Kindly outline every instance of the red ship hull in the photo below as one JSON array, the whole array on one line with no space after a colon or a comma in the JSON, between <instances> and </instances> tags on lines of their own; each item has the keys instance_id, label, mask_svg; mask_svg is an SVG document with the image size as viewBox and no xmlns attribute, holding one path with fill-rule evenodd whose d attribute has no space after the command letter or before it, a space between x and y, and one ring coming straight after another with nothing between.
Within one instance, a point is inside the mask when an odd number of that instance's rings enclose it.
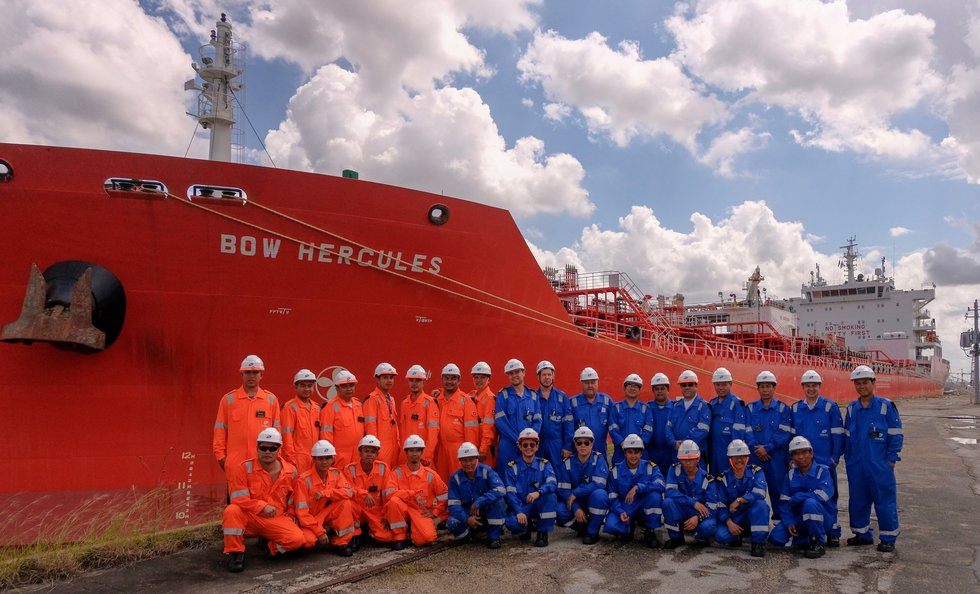
<instances>
[{"instance_id":1,"label":"red ship hull","mask_svg":"<svg viewBox=\"0 0 980 594\"><path fill-rule=\"evenodd\" d=\"M13 177L0 185L6 245L0 273L0 325L15 320L20 313L30 268L73 259L96 263L116 274L126 291L125 323L117 341L103 351L85 355L44 344L0 344L0 395L9 418L0 443L11 456L0 494L0 509L17 511L17 520L0 526L0 545L45 537L45 525L57 518L76 520L127 507L152 492L154 526L193 524L209 519L226 498L223 476L211 452L211 430L219 397L239 384L237 366L245 354L260 354L267 368L263 384L285 401L291 397L293 372L304 366L328 378L331 366L347 367L363 380L358 393L367 393L375 364L389 360L401 373L414 362L435 370L451 360L466 370L477 360L488 360L495 372L493 384L502 385L502 363L514 356L530 365L546 357L558 366L557 385L575 393L578 370L589 364L601 373L600 388L619 398L621 378L634 371L647 378L659 371L673 378L685 367L702 372L726 365L740 382L735 393L752 401L754 376L765 367L784 380L780 393L787 401L800 396L796 378L811 365L824 375L823 395L842 401L854 397L845 369L821 361L674 352L590 335L572 324L507 211L466 201L362 181L247 166L145 155L0 144L0 158L13 168ZM245 189L250 204L209 204L210 213L176 198L109 196L102 183L112 177L160 180L180 198L193 183ZM942 384L910 375L881 374L877 391L892 398L939 395ZM447 205L450 215L445 225L432 225L427 216L434 203ZM304 244L331 244L324 253ZM397 380L395 393L405 393L404 379Z\"/></svg>"}]
</instances>

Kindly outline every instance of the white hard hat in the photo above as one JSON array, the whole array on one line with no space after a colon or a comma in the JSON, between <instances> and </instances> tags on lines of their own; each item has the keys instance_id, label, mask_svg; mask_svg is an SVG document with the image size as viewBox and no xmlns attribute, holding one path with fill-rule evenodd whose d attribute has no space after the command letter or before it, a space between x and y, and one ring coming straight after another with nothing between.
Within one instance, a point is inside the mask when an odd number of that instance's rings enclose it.
<instances>
[{"instance_id":1,"label":"white hard hat","mask_svg":"<svg viewBox=\"0 0 980 594\"><path fill-rule=\"evenodd\" d=\"M363 437L360 441L358 445L358 449L367 446L372 447L381 448L381 443L379 439L374 435L368 434Z\"/></svg>"},{"instance_id":2,"label":"white hard hat","mask_svg":"<svg viewBox=\"0 0 980 594\"><path fill-rule=\"evenodd\" d=\"M351 384L357 384L357 379L355 375L346 369L340 369L336 374L334 384L336 386Z\"/></svg>"},{"instance_id":3,"label":"white hard hat","mask_svg":"<svg viewBox=\"0 0 980 594\"><path fill-rule=\"evenodd\" d=\"M313 372L308 369L301 369L295 374L294 379L294 384L295 384L301 381L316 381L316 376Z\"/></svg>"},{"instance_id":4,"label":"white hard hat","mask_svg":"<svg viewBox=\"0 0 980 594\"><path fill-rule=\"evenodd\" d=\"M516 358L512 358L505 363L504 369L505 373L509 373L513 371L524 370L525 368L522 362Z\"/></svg>"},{"instance_id":5,"label":"white hard hat","mask_svg":"<svg viewBox=\"0 0 980 594\"><path fill-rule=\"evenodd\" d=\"M539 435L537 431L532 428L524 428L520 433L518 437L518 442L524 439L532 439L538 441L540 441Z\"/></svg>"},{"instance_id":6,"label":"white hard hat","mask_svg":"<svg viewBox=\"0 0 980 594\"><path fill-rule=\"evenodd\" d=\"M320 440L315 442L310 453L312 457L321 457L336 456L336 449L332 443L326 440Z\"/></svg>"},{"instance_id":7,"label":"white hard hat","mask_svg":"<svg viewBox=\"0 0 980 594\"><path fill-rule=\"evenodd\" d=\"M449 375L462 376L459 367L453 363L448 363L442 370L441 375Z\"/></svg>"},{"instance_id":8,"label":"white hard hat","mask_svg":"<svg viewBox=\"0 0 980 594\"><path fill-rule=\"evenodd\" d=\"M426 447L423 439L419 436L415 434L411 434L405 441L404 444L403 449L423 449Z\"/></svg>"},{"instance_id":9,"label":"white hard hat","mask_svg":"<svg viewBox=\"0 0 980 594\"><path fill-rule=\"evenodd\" d=\"M656 386L660 385L669 386L670 384L669 378L663 373L657 373L652 377L651 382L651 386Z\"/></svg>"},{"instance_id":10,"label":"white hard hat","mask_svg":"<svg viewBox=\"0 0 980 594\"><path fill-rule=\"evenodd\" d=\"M248 355L243 360L240 366L240 372L249 371L265 371L264 362L256 355Z\"/></svg>"},{"instance_id":11,"label":"white hard hat","mask_svg":"<svg viewBox=\"0 0 980 594\"><path fill-rule=\"evenodd\" d=\"M473 457L478 457L479 453L478 448L473 444L469 442L465 442L460 445L457 454L457 458L461 459Z\"/></svg>"},{"instance_id":12,"label":"white hard hat","mask_svg":"<svg viewBox=\"0 0 980 594\"><path fill-rule=\"evenodd\" d=\"M759 373L756 378L756 384L764 383L768 383L777 384L777 377L771 372L766 370Z\"/></svg>"},{"instance_id":13,"label":"white hard hat","mask_svg":"<svg viewBox=\"0 0 980 594\"><path fill-rule=\"evenodd\" d=\"M699 380L697 376L693 371L689 370L684 370L678 377L678 383L690 383L692 382L697 384Z\"/></svg>"},{"instance_id":14,"label":"white hard hat","mask_svg":"<svg viewBox=\"0 0 980 594\"><path fill-rule=\"evenodd\" d=\"M865 379L874 379L877 377L871 367L864 365L860 365L852 371L850 376L850 380Z\"/></svg>"},{"instance_id":15,"label":"white hard hat","mask_svg":"<svg viewBox=\"0 0 980 594\"><path fill-rule=\"evenodd\" d=\"M690 459L698 459L700 456L700 448L693 440L684 440L679 447L677 456L679 460Z\"/></svg>"},{"instance_id":16,"label":"white hard hat","mask_svg":"<svg viewBox=\"0 0 980 594\"><path fill-rule=\"evenodd\" d=\"M574 433L573 439L586 438L594 440L594 433L588 426L582 426L577 429Z\"/></svg>"},{"instance_id":17,"label":"white hard hat","mask_svg":"<svg viewBox=\"0 0 980 594\"><path fill-rule=\"evenodd\" d=\"M408 369L406 373L406 379L420 379L424 380L427 379L427 374L425 370L421 365L415 364Z\"/></svg>"},{"instance_id":18,"label":"white hard hat","mask_svg":"<svg viewBox=\"0 0 980 594\"><path fill-rule=\"evenodd\" d=\"M552 371L556 371L555 367L551 362L547 360L543 360L537 364L536 373L539 374L545 369L551 369Z\"/></svg>"},{"instance_id":19,"label":"white hard hat","mask_svg":"<svg viewBox=\"0 0 980 594\"><path fill-rule=\"evenodd\" d=\"M812 450L812 446L809 440L802 436L795 436L791 441L788 448L789 452L793 452L797 450L803 450L808 449Z\"/></svg>"},{"instance_id":20,"label":"white hard hat","mask_svg":"<svg viewBox=\"0 0 980 594\"><path fill-rule=\"evenodd\" d=\"M750 456L750 451L748 445L743 440L735 439L730 442L727 448L727 457L744 456Z\"/></svg>"},{"instance_id":21,"label":"white hard hat","mask_svg":"<svg viewBox=\"0 0 980 594\"><path fill-rule=\"evenodd\" d=\"M811 383L822 384L822 379L819 373L813 370L807 370L801 377L800 384Z\"/></svg>"},{"instance_id":22,"label":"white hard hat","mask_svg":"<svg viewBox=\"0 0 980 594\"><path fill-rule=\"evenodd\" d=\"M264 442L282 445L283 442L281 433L276 428L266 428L259 433L257 437L257 442L260 443Z\"/></svg>"},{"instance_id":23,"label":"white hard hat","mask_svg":"<svg viewBox=\"0 0 980 594\"><path fill-rule=\"evenodd\" d=\"M642 378L637 374L631 372L624 380L624 386L631 383L636 385L642 388L643 384Z\"/></svg>"},{"instance_id":24,"label":"white hard hat","mask_svg":"<svg viewBox=\"0 0 980 594\"><path fill-rule=\"evenodd\" d=\"M471 371L471 375L481 375L492 376L492 371L490 365L483 361L475 363Z\"/></svg>"},{"instance_id":25,"label":"white hard hat","mask_svg":"<svg viewBox=\"0 0 980 594\"><path fill-rule=\"evenodd\" d=\"M594 368L590 367L585 367L582 371L580 375L580 381L598 380L599 378L598 374Z\"/></svg>"},{"instance_id":26,"label":"white hard hat","mask_svg":"<svg viewBox=\"0 0 980 594\"><path fill-rule=\"evenodd\" d=\"M644 449L644 444L642 440L638 435L634 434L629 434L623 441L621 445L623 450L630 449Z\"/></svg>"},{"instance_id":27,"label":"white hard hat","mask_svg":"<svg viewBox=\"0 0 980 594\"><path fill-rule=\"evenodd\" d=\"M725 382L732 382L733 378L729 370L723 367L717 368L712 375L712 383Z\"/></svg>"},{"instance_id":28,"label":"white hard hat","mask_svg":"<svg viewBox=\"0 0 980 594\"><path fill-rule=\"evenodd\" d=\"M374 373L375 377L382 375L396 375L397 373L395 367L390 364L391 363L383 362L378 364L376 368Z\"/></svg>"}]
</instances>

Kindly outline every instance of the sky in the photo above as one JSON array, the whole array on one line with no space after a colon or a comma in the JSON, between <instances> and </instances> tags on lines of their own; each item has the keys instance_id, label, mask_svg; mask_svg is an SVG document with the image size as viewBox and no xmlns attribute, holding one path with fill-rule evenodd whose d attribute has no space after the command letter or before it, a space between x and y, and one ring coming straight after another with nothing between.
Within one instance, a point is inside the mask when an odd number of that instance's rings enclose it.
<instances>
[{"instance_id":1,"label":"sky","mask_svg":"<svg viewBox=\"0 0 980 594\"><path fill-rule=\"evenodd\" d=\"M966 308L980 291L980 0L706 0L685 2L544 0L335 0L225 0L0 0L0 141L205 157L208 141L186 114L197 102L182 86L220 12L228 13L238 39L247 44L245 110L257 134L241 120L248 163L333 174L352 167L365 179L425 190L509 208L540 264L624 270L649 294L683 293L694 302L737 291L755 266L761 266L769 296L794 297L817 263L830 282L840 281L839 247L856 235L861 251L860 271L871 272L883 256L900 289L936 283L937 299L930 305L954 371L966 370L967 358L957 346Z\"/></svg>"}]
</instances>

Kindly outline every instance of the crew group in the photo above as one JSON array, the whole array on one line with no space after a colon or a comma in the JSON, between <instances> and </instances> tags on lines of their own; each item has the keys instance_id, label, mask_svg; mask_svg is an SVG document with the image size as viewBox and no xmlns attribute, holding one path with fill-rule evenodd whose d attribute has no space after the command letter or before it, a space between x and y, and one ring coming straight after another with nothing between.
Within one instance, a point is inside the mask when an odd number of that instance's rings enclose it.
<instances>
[{"instance_id":1,"label":"crew group","mask_svg":"<svg viewBox=\"0 0 980 594\"><path fill-rule=\"evenodd\" d=\"M746 404L731 392L733 376L723 367L711 375L715 396L709 403L698 395L698 376L688 369L678 376L681 398L669 400L670 378L659 372L651 380L654 398L648 402L638 400L644 381L634 373L625 378L620 402L598 391L598 373L588 366L580 373L581 392L571 397L554 386L555 368L548 360L537 364L538 389L526 387L524 364L513 358L504 366L510 385L495 393L488 387L492 368L481 361L472 368L473 391L459 390L461 372L454 363L443 367L440 387L425 393L426 370L415 364L406 373L410 394L397 406L391 392L397 372L388 362L377 365L375 390L360 400L354 397L357 379L345 369L334 375L337 394L321 407L312 401L317 376L305 368L294 375L295 396L281 408L275 396L259 386L265 363L251 354L240 365L244 385L221 398L214 429L214 454L227 475L230 502L221 522L230 571L243 570L246 534L266 538L269 555L321 545L349 557L367 537L396 549L435 542L440 524L458 538L473 540L485 530L489 548L499 548L504 528L543 547L556 523L576 530L585 545L598 542L600 531L631 541L637 524L644 526L643 543L652 548L661 546L654 529L665 526L669 550L684 544L684 532L693 532L693 546L707 546L711 540L736 548L748 537L752 556L763 557L767 542L780 547L791 544L811 559L824 555L824 546L839 547L837 465L844 456L849 485L850 546L874 544L870 510L874 504L879 526L879 551L892 552L899 532L894 468L903 444L902 424L895 403L875 394L875 373L867 366L857 366L850 375L857 396L842 415L837 403L820 395L821 376L811 369L801 377L804 398L789 406L773 397L778 378L767 370L756 377L759 400ZM611 463L606 461L608 439L613 445Z\"/></svg>"}]
</instances>

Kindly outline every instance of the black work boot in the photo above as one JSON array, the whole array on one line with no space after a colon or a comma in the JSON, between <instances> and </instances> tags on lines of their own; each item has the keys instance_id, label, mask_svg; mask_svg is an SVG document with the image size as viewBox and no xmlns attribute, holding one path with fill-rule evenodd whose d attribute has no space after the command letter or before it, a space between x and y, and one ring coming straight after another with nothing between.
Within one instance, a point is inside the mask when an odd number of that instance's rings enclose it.
<instances>
[{"instance_id":1,"label":"black work boot","mask_svg":"<svg viewBox=\"0 0 980 594\"><path fill-rule=\"evenodd\" d=\"M828 536L826 542L826 547L831 548L840 548L840 538L837 536Z\"/></svg>"},{"instance_id":2,"label":"black work boot","mask_svg":"<svg viewBox=\"0 0 980 594\"><path fill-rule=\"evenodd\" d=\"M877 547L877 551L886 553L895 552L895 543L881 541Z\"/></svg>"},{"instance_id":3,"label":"black work boot","mask_svg":"<svg viewBox=\"0 0 980 594\"><path fill-rule=\"evenodd\" d=\"M652 549L660 548L660 543L658 537L653 529L646 529L644 533L643 541L645 546Z\"/></svg>"},{"instance_id":4,"label":"black work boot","mask_svg":"<svg viewBox=\"0 0 980 594\"><path fill-rule=\"evenodd\" d=\"M732 541L726 544L728 545L725 545L729 548L741 548L743 545L743 539L741 538L737 538Z\"/></svg>"},{"instance_id":5,"label":"black work boot","mask_svg":"<svg viewBox=\"0 0 980 594\"><path fill-rule=\"evenodd\" d=\"M228 571L234 573L242 572L244 569L244 552L234 552L229 555L228 566Z\"/></svg>"},{"instance_id":6,"label":"black work boot","mask_svg":"<svg viewBox=\"0 0 980 594\"><path fill-rule=\"evenodd\" d=\"M587 534L582 538L582 543L586 545L592 545L597 544L599 540L598 535L592 534Z\"/></svg>"},{"instance_id":7,"label":"black work boot","mask_svg":"<svg viewBox=\"0 0 980 594\"><path fill-rule=\"evenodd\" d=\"M488 541L487 547L490 549L497 549L501 548L501 543L500 539L492 539Z\"/></svg>"},{"instance_id":8,"label":"black work boot","mask_svg":"<svg viewBox=\"0 0 980 594\"><path fill-rule=\"evenodd\" d=\"M528 529L518 535L518 539L521 541L530 541L531 539L532 533L529 527L528 528Z\"/></svg>"},{"instance_id":9,"label":"black work boot","mask_svg":"<svg viewBox=\"0 0 980 594\"><path fill-rule=\"evenodd\" d=\"M362 536L360 535L352 538L352 539L348 545L352 552L356 552L360 549Z\"/></svg>"},{"instance_id":10,"label":"black work boot","mask_svg":"<svg viewBox=\"0 0 980 594\"><path fill-rule=\"evenodd\" d=\"M664 543L663 548L668 550L675 549L679 547L685 543L685 542L682 536L681 538L670 538Z\"/></svg>"},{"instance_id":11,"label":"black work boot","mask_svg":"<svg viewBox=\"0 0 980 594\"><path fill-rule=\"evenodd\" d=\"M391 546L393 550L398 551L404 550L407 546L408 542L407 540L395 540Z\"/></svg>"},{"instance_id":12,"label":"black work boot","mask_svg":"<svg viewBox=\"0 0 980 594\"><path fill-rule=\"evenodd\" d=\"M623 542L632 542L635 538L635 528L631 527L629 531L618 538Z\"/></svg>"},{"instance_id":13,"label":"black work boot","mask_svg":"<svg viewBox=\"0 0 980 594\"><path fill-rule=\"evenodd\" d=\"M752 542L751 545L751 550L750 554L754 557L765 557L765 543Z\"/></svg>"},{"instance_id":14,"label":"black work boot","mask_svg":"<svg viewBox=\"0 0 980 594\"><path fill-rule=\"evenodd\" d=\"M350 557L354 554L352 548L348 545L339 545L333 547L334 553L342 557Z\"/></svg>"},{"instance_id":15,"label":"black work boot","mask_svg":"<svg viewBox=\"0 0 980 594\"><path fill-rule=\"evenodd\" d=\"M534 547L547 547L549 543L549 534L546 532L541 532L539 531L536 538L534 542Z\"/></svg>"},{"instance_id":16,"label":"black work boot","mask_svg":"<svg viewBox=\"0 0 980 594\"><path fill-rule=\"evenodd\" d=\"M816 541L812 541L810 545L804 552L804 556L808 559L816 559L821 557L825 554L825 550L824 545Z\"/></svg>"},{"instance_id":17,"label":"black work boot","mask_svg":"<svg viewBox=\"0 0 980 594\"><path fill-rule=\"evenodd\" d=\"M862 536L857 534L845 540L848 546L866 546L874 544L873 540L868 539Z\"/></svg>"}]
</instances>

